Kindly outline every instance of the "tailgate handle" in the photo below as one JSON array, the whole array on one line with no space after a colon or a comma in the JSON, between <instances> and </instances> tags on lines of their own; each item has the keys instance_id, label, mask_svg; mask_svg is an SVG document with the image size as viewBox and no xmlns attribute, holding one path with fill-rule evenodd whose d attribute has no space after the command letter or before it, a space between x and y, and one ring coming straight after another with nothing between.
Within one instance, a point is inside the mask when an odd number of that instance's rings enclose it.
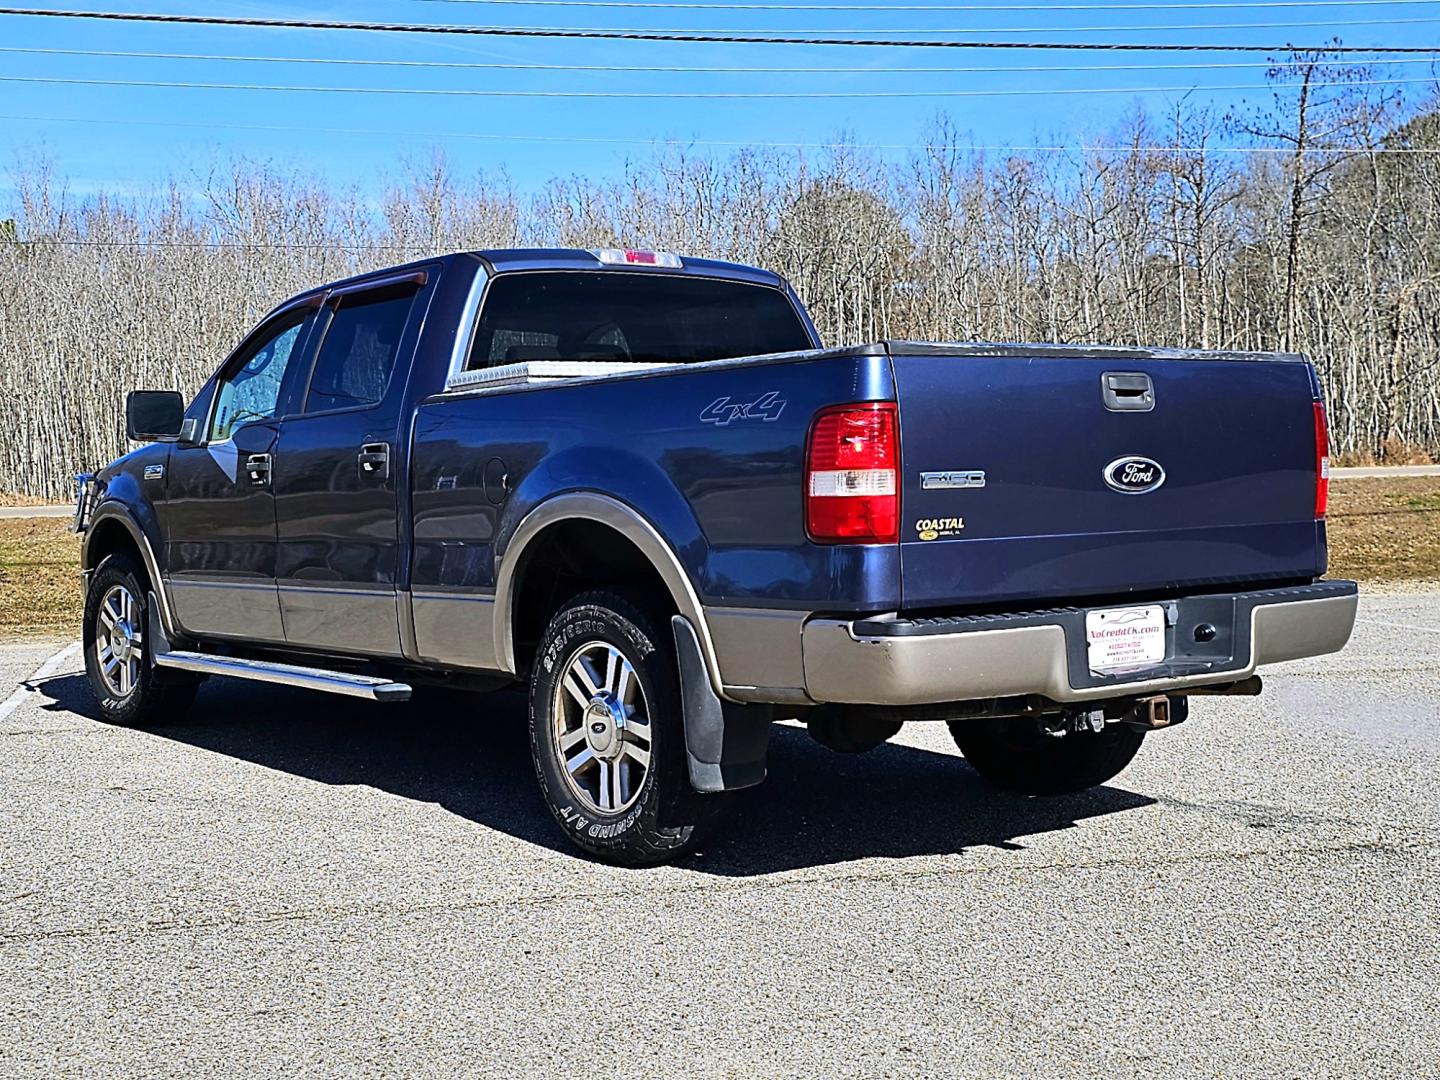
<instances>
[{"instance_id":1,"label":"tailgate handle","mask_svg":"<svg viewBox=\"0 0 1440 1080\"><path fill-rule=\"evenodd\" d=\"M1111 411L1124 411L1147 412L1154 408L1155 402L1152 380L1148 374L1138 373L1109 372L1102 376L1102 397L1105 407Z\"/></svg>"}]
</instances>

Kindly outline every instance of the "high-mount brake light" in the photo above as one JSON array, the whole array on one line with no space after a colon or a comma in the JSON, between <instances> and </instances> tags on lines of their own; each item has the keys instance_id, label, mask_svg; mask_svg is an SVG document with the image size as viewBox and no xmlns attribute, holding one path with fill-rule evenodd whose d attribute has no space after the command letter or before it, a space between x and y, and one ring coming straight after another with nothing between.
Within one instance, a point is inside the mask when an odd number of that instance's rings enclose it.
<instances>
[{"instance_id":1,"label":"high-mount brake light","mask_svg":"<svg viewBox=\"0 0 1440 1080\"><path fill-rule=\"evenodd\" d=\"M592 253L604 265L643 266L676 269L683 269L683 263L680 257L674 253L628 249L596 249Z\"/></svg>"},{"instance_id":2,"label":"high-mount brake light","mask_svg":"<svg viewBox=\"0 0 1440 1080\"><path fill-rule=\"evenodd\" d=\"M1317 400L1314 404L1315 463L1316 476L1314 518L1322 521L1327 516L1330 463L1328 441L1328 424L1325 405Z\"/></svg>"},{"instance_id":3,"label":"high-mount brake light","mask_svg":"<svg viewBox=\"0 0 1440 1080\"><path fill-rule=\"evenodd\" d=\"M813 540L829 543L893 543L899 540L899 443L897 403L877 402L830 407L818 413L811 427L807 450L805 485L807 531Z\"/></svg>"}]
</instances>

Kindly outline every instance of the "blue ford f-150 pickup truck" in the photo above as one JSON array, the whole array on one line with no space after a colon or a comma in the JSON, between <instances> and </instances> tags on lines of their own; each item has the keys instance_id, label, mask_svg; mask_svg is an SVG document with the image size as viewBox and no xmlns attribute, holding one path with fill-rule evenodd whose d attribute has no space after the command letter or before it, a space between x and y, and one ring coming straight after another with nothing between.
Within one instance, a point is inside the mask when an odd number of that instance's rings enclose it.
<instances>
[{"instance_id":1,"label":"blue ford f-150 pickup truck","mask_svg":"<svg viewBox=\"0 0 1440 1080\"><path fill-rule=\"evenodd\" d=\"M85 663L100 709L114 723L147 724L180 713L211 674L278 682L390 702L435 684L473 690L528 683L533 758L542 792L561 827L584 849L609 861L649 864L686 851L737 790L763 780L771 720L802 718L818 742L852 753L881 744L907 720L946 721L963 756L995 784L1033 794L1072 792L1106 782L1130 762L1147 732L1184 720L1190 695L1259 693L1258 665L1340 650L1354 626L1356 585L1326 579L1327 434L1316 372L1301 356L1043 345L881 343L825 349L792 290L779 276L749 267L645 251L502 250L449 255L317 288L283 303L247 336L188 405L172 392L133 392L126 405L129 436L151 442L81 480L76 527L83 535Z\"/></svg>"}]
</instances>

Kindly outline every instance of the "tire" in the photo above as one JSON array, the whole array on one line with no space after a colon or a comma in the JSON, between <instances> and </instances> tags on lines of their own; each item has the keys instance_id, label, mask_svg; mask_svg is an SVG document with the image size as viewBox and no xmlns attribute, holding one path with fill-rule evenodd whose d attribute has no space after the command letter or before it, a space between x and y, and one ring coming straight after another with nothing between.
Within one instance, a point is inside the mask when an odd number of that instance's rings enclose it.
<instances>
[{"instance_id":1,"label":"tire","mask_svg":"<svg viewBox=\"0 0 1440 1080\"><path fill-rule=\"evenodd\" d=\"M1083 731L1056 737L1043 731L1038 721L1027 717L1010 719L954 720L947 722L953 739L968 763L986 780L1006 790L1034 796L1071 794L1099 786L1114 778L1129 765L1141 746L1146 732L1124 723L1107 724L1101 732Z\"/></svg>"},{"instance_id":2,"label":"tire","mask_svg":"<svg viewBox=\"0 0 1440 1080\"><path fill-rule=\"evenodd\" d=\"M199 684L191 680L157 681L147 632L148 578L129 558L118 554L107 557L92 576L84 605L82 639L87 677L98 706L107 722L125 727L145 727L181 718L193 703Z\"/></svg>"},{"instance_id":3,"label":"tire","mask_svg":"<svg viewBox=\"0 0 1440 1080\"><path fill-rule=\"evenodd\" d=\"M667 623L651 615L635 598L614 590L594 590L577 595L554 614L540 642L530 682L530 742L540 790L553 816L573 843L597 859L617 865L644 866L670 861L695 848L731 800L724 794L698 795L691 786L686 761L678 675Z\"/></svg>"}]
</instances>

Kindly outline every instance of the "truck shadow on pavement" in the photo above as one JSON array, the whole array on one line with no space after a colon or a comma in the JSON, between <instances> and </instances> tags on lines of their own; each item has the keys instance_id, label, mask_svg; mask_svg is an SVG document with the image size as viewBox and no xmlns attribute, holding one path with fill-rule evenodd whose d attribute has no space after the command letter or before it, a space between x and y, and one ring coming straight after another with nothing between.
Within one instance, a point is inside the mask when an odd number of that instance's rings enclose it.
<instances>
[{"instance_id":1,"label":"truck shadow on pavement","mask_svg":"<svg viewBox=\"0 0 1440 1080\"><path fill-rule=\"evenodd\" d=\"M367 785L407 799L436 804L461 818L554 851L580 857L562 835L539 797L528 748L525 699L517 693L462 695L384 706L269 686L216 681L203 686L191 713L180 722L147 729L144 733L327 784ZM1022 837L1069 828L1086 819L1153 805L1155 800L1111 785L1062 799L1027 799L999 792L983 783L959 755L889 743L865 755L840 755L813 743L803 729L780 725L773 732L767 783L740 794L729 824L709 846L680 863L691 870L725 876L752 876L876 857L893 858L960 853L975 846L1019 851ZM99 718L82 675L46 679L40 686L55 702L44 708Z\"/></svg>"}]
</instances>

